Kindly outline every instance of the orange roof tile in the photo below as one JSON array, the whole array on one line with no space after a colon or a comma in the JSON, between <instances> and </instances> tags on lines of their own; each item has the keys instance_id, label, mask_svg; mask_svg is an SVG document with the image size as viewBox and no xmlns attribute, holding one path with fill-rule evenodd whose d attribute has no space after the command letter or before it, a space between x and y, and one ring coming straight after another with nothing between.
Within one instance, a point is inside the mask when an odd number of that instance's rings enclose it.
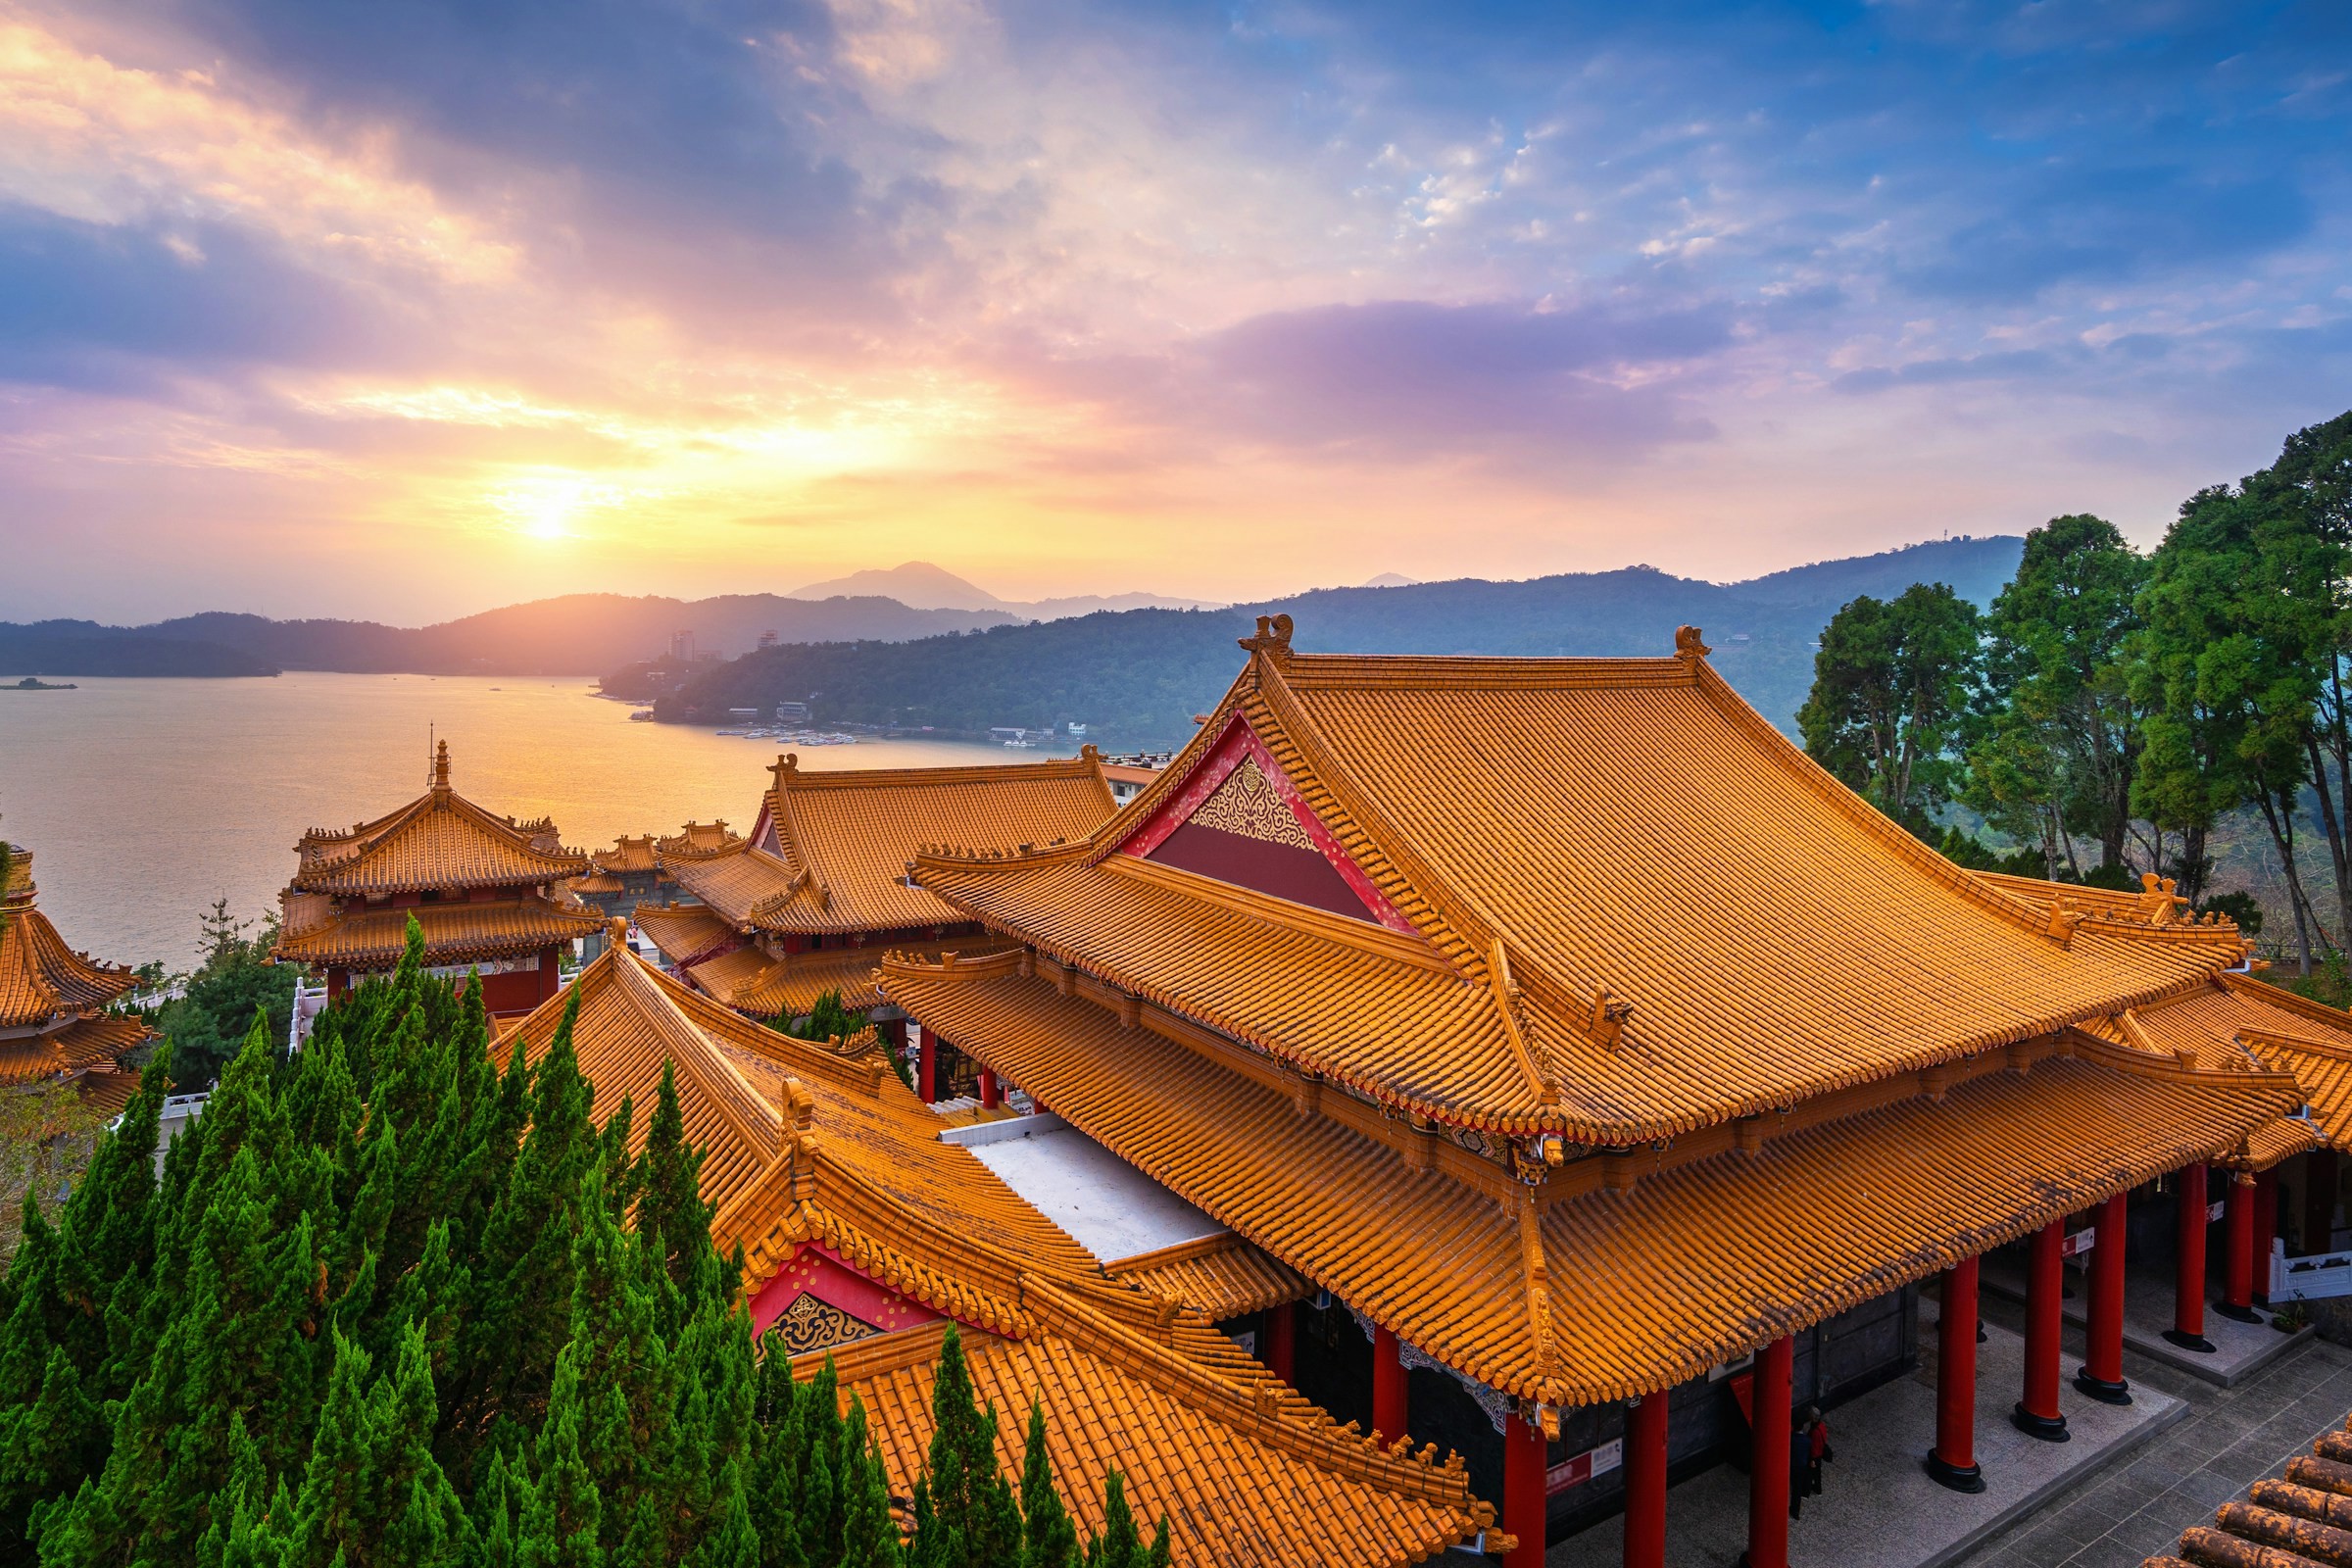
<instances>
[{"instance_id":1,"label":"orange roof tile","mask_svg":"<svg viewBox=\"0 0 2352 1568\"><path fill-rule=\"evenodd\" d=\"M1112 1276L1192 1307L1212 1321L1222 1321L1311 1297L1313 1290L1302 1277L1230 1231L1116 1260L1106 1264Z\"/></svg>"},{"instance_id":2,"label":"orange roof tile","mask_svg":"<svg viewBox=\"0 0 2352 1568\"><path fill-rule=\"evenodd\" d=\"M592 858L599 870L615 874L652 872L658 868L654 834L635 836L619 836L612 850L596 852Z\"/></svg>"},{"instance_id":3,"label":"orange roof tile","mask_svg":"<svg viewBox=\"0 0 2352 1568\"><path fill-rule=\"evenodd\" d=\"M509 901L438 904L368 909L353 913L327 912L314 924L282 931L272 955L282 960L368 970L396 964L405 950L407 920L415 915L423 931L427 963L438 967L525 955L603 930L605 918L591 910L564 907L534 897Z\"/></svg>"},{"instance_id":4,"label":"orange roof tile","mask_svg":"<svg viewBox=\"0 0 2352 1568\"><path fill-rule=\"evenodd\" d=\"M967 1334L963 1341L975 1396L999 1411L1004 1475L1015 1480L1026 1455L1025 1414L1033 1397L1046 1407L1048 1451L1082 1537L1103 1527L1102 1477L1114 1467L1123 1474L1129 1506L1147 1531L1163 1514L1169 1521L1173 1561L1188 1567L1255 1568L1275 1562L1332 1568L1397 1568L1431 1559L1492 1520L1492 1510L1469 1496L1461 1473L1377 1453L1288 1398L1248 1363L1205 1368L1054 1289L1036 1287L1039 1329L1018 1339ZM843 1357L843 1396L862 1399L895 1494L906 1495L927 1467L936 1336L915 1331L904 1348L884 1341L862 1355L855 1345Z\"/></svg>"},{"instance_id":5,"label":"orange roof tile","mask_svg":"<svg viewBox=\"0 0 2352 1568\"><path fill-rule=\"evenodd\" d=\"M136 1018L85 1014L48 1032L0 1037L0 1088L104 1068L111 1071L124 1054L153 1038L153 1031Z\"/></svg>"},{"instance_id":6,"label":"orange roof tile","mask_svg":"<svg viewBox=\"0 0 2352 1568\"><path fill-rule=\"evenodd\" d=\"M2146 1557L2142 1568L2321 1568L2352 1559L2352 1415L2340 1427L2319 1435L2308 1452L2289 1459L2283 1478L2255 1480L2244 1497L2221 1504L2213 1526L2190 1526L2179 1539L2178 1553Z\"/></svg>"},{"instance_id":7,"label":"orange roof tile","mask_svg":"<svg viewBox=\"0 0 2352 1568\"><path fill-rule=\"evenodd\" d=\"M602 896L623 891L624 885L618 876L599 870L587 875L571 879L565 886L574 896Z\"/></svg>"},{"instance_id":8,"label":"orange roof tile","mask_svg":"<svg viewBox=\"0 0 2352 1568\"><path fill-rule=\"evenodd\" d=\"M1160 778L1083 845L1059 851L920 858L915 877L953 906L1141 997L1404 1111L1510 1135L1554 1130L1600 1144L1645 1141L1985 1050L2196 986L2243 953L2234 930L2090 910L2079 918L1953 866L1845 790L1738 698L1696 653L1654 660L1497 660L1294 656L1282 622L1244 642L1253 656L1209 722ZM1168 811L1197 810L1188 792L1241 747L1299 818L1267 861L1313 844L1375 918L1354 918L1128 852ZM1230 811L1217 818L1246 849L1251 829Z\"/></svg>"},{"instance_id":9,"label":"orange roof tile","mask_svg":"<svg viewBox=\"0 0 2352 1568\"><path fill-rule=\"evenodd\" d=\"M776 775L749 840L716 855L663 856L663 868L687 890L739 924L772 932L821 933L905 930L961 920L931 894L906 884L906 865L923 844L945 841L1006 846L1082 838L1109 816L1114 808L1092 748L1074 760L939 768L801 771L791 753L769 770Z\"/></svg>"},{"instance_id":10,"label":"orange roof tile","mask_svg":"<svg viewBox=\"0 0 2352 1568\"><path fill-rule=\"evenodd\" d=\"M1069 1476L1099 1476L1113 1454L1145 1518L1168 1512L1181 1564L1262 1562L1270 1541L1293 1562L1406 1564L1472 1534L1494 1516L1469 1494L1461 1469L1371 1449L1263 1373L1202 1320L1106 1276L1084 1249L1018 1198L965 1149L939 1141L943 1121L903 1088L865 1040L828 1045L791 1040L751 1022L665 977L615 945L586 968L566 995L546 1003L501 1037L497 1050L542 1056L575 995L574 1048L606 1116L626 1093L636 1104L631 1148L640 1148L663 1060L674 1062L688 1138L706 1151L701 1180L721 1247L744 1246L751 1282L765 1282L805 1247L819 1246L877 1284L966 1324L975 1381L1007 1411L1035 1392L1050 1403L1055 1458ZM839 1351L845 1390L864 1398L898 1492L909 1491L930 1438L928 1387L940 1333L934 1325L852 1343ZM1083 1490L1069 1498L1082 1522L1100 1522Z\"/></svg>"},{"instance_id":11,"label":"orange roof tile","mask_svg":"<svg viewBox=\"0 0 2352 1568\"><path fill-rule=\"evenodd\" d=\"M693 967L688 973L698 986L736 1009L763 1018L807 1015L825 992L837 993L843 1005L853 1009L869 1009L883 1001L873 979L884 954L879 947L820 950L772 959L753 947ZM969 936L902 950L934 960L951 952L972 958L1012 950L1003 939Z\"/></svg>"},{"instance_id":12,"label":"orange roof tile","mask_svg":"<svg viewBox=\"0 0 2352 1568\"><path fill-rule=\"evenodd\" d=\"M674 905L656 906L640 904L630 916L631 921L673 964L745 941L733 925L703 905Z\"/></svg>"},{"instance_id":13,"label":"orange roof tile","mask_svg":"<svg viewBox=\"0 0 2352 1568\"><path fill-rule=\"evenodd\" d=\"M678 834L662 837L656 841L657 865L662 855L705 854L712 853L742 842L741 836L732 831L724 819L717 819L712 822L688 821Z\"/></svg>"},{"instance_id":14,"label":"orange roof tile","mask_svg":"<svg viewBox=\"0 0 2352 1568\"><path fill-rule=\"evenodd\" d=\"M2256 1169L2320 1144L2352 1151L2352 1015L2243 974L2223 974L2193 992L2127 1011L2091 1026L2106 1037L2162 1054L2189 1053L2202 1066L2223 1067L2252 1063L2293 1075L2302 1088L2310 1118L2280 1126L2249 1152Z\"/></svg>"},{"instance_id":15,"label":"orange roof tile","mask_svg":"<svg viewBox=\"0 0 2352 1568\"><path fill-rule=\"evenodd\" d=\"M558 881L588 872L588 856L560 846L552 825L543 820L525 823L492 813L456 794L449 784L447 746L441 743L434 783L425 795L393 812L345 832L314 828L298 843L299 865L290 887L297 892L344 895L383 894L465 887L514 886Z\"/></svg>"},{"instance_id":16,"label":"orange roof tile","mask_svg":"<svg viewBox=\"0 0 2352 1568\"><path fill-rule=\"evenodd\" d=\"M100 1117L111 1118L121 1113L137 1094L142 1080L142 1073L138 1068L121 1067L110 1063L81 1073L74 1081L86 1109Z\"/></svg>"},{"instance_id":17,"label":"orange roof tile","mask_svg":"<svg viewBox=\"0 0 2352 1568\"><path fill-rule=\"evenodd\" d=\"M2293 1081L2266 1071L2201 1072L2074 1032L2069 1054L2032 1060L2055 1041L1890 1081L1674 1145L1586 1157L1551 1173L1540 1190L1522 1186L1486 1141L1414 1130L1332 1090L1302 1101L1302 1085L1274 1064L1163 1014L1127 1028L1105 1007L998 960L935 969L886 962L884 990L896 1004L1045 1101L1082 1130L1253 1243L1440 1360L1499 1390L1568 1405L1650 1392L2181 1164L2225 1152L2296 1102ZM1736 1148L1751 1130L1760 1152Z\"/></svg>"},{"instance_id":18,"label":"orange roof tile","mask_svg":"<svg viewBox=\"0 0 2352 1568\"><path fill-rule=\"evenodd\" d=\"M103 964L70 949L52 923L29 902L12 904L0 917L0 1028L39 1025L63 1013L89 1011L102 1007L129 990L136 980L130 968Z\"/></svg>"}]
</instances>

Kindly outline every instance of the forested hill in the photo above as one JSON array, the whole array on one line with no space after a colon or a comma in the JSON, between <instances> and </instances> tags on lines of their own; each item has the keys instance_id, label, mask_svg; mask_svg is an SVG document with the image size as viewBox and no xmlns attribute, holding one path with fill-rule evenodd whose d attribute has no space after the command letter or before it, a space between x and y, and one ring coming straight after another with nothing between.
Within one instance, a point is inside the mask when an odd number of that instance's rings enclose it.
<instances>
[{"instance_id":1,"label":"forested hill","mask_svg":"<svg viewBox=\"0 0 2352 1568\"><path fill-rule=\"evenodd\" d=\"M868 597L806 601L770 594L739 594L690 601L670 597L576 594L513 606L420 628L326 619L280 621L250 614L208 612L137 629L143 634L190 638L231 647L291 669L441 674L574 674L600 671L662 653L676 630L692 629L701 648L731 657L752 649L762 632L773 631L782 643L820 642L861 637L891 641L1014 623L1014 616L994 611L916 610L888 599Z\"/></svg>"},{"instance_id":2,"label":"forested hill","mask_svg":"<svg viewBox=\"0 0 2352 1568\"><path fill-rule=\"evenodd\" d=\"M244 650L198 639L131 632L87 621L54 620L24 625L0 623L0 676L270 676L280 672L270 661Z\"/></svg>"},{"instance_id":3,"label":"forested hill","mask_svg":"<svg viewBox=\"0 0 2352 1568\"><path fill-rule=\"evenodd\" d=\"M1222 612L1134 611L890 644L878 641L772 648L701 675L657 707L662 718L710 721L732 710L812 699L817 721L890 724L970 732L996 726L1088 724L1089 738L1115 749L1179 743L1192 732L1191 715L1214 704L1240 665L1235 639L1250 631L1257 613L1289 612L1299 651L1533 656L1664 655L1681 623L1703 627L1719 670L1772 721L1788 726L1812 680L1812 644L1836 610L1860 592L1889 597L1916 582L1943 582L1982 606L1989 603L2015 570L2023 540L1998 537L1936 542L1871 557L1818 564L1729 586L1678 577L1647 567L1507 582L1471 579L1387 588L1323 590Z\"/></svg>"}]
</instances>

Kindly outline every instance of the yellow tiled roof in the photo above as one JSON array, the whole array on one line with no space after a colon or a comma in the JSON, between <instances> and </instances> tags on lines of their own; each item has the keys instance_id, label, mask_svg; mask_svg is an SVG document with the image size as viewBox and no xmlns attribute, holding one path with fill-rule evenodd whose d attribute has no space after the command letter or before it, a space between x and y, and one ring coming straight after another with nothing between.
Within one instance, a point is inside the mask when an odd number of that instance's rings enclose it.
<instances>
[{"instance_id":1,"label":"yellow tiled roof","mask_svg":"<svg viewBox=\"0 0 2352 1568\"><path fill-rule=\"evenodd\" d=\"M2188 1053L2203 1066L2223 1068L2251 1062L2293 1075L2302 1088L2310 1118L2280 1127L2251 1152L2256 1169L2320 1143L2352 1152L2352 1015L2242 974L2224 974L2196 990L2088 1026L2107 1038L2163 1054Z\"/></svg>"},{"instance_id":2,"label":"yellow tiled roof","mask_svg":"<svg viewBox=\"0 0 2352 1568\"><path fill-rule=\"evenodd\" d=\"M617 875L599 870L584 876L573 878L566 885L571 893L577 896L600 896L623 891L624 885Z\"/></svg>"},{"instance_id":3,"label":"yellow tiled roof","mask_svg":"<svg viewBox=\"0 0 2352 1568\"><path fill-rule=\"evenodd\" d=\"M70 949L47 917L29 903L17 903L7 909L0 928L0 1029L43 1024L62 1012L90 1011L104 1006L130 989L135 979L131 969L104 964Z\"/></svg>"},{"instance_id":4,"label":"yellow tiled roof","mask_svg":"<svg viewBox=\"0 0 2352 1568\"><path fill-rule=\"evenodd\" d=\"M1114 1454L1143 1518L1169 1513L1178 1563L1262 1563L1270 1542L1289 1562L1415 1563L1491 1522L1493 1510L1469 1495L1462 1470L1371 1449L1268 1377L1200 1317L1105 1276L1091 1254L1010 1191L965 1149L939 1141L944 1122L892 1076L866 1039L830 1046L780 1037L679 985L615 946L581 972L573 1043L603 1117L631 1097L631 1149L640 1149L664 1059L674 1063L688 1139L706 1152L701 1184L721 1249L742 1245L755 1290L805 1246L818 1243L877 1283L965 1324L975 1381L1010 1419L1009 1462L1018 1472L1020 1416L1032 1392L1048 1401L1055 1459L1066 1476L1099 1478ZM940 1334L935 1325L856 1343L839 1351L845 1392L864 1397L898 1493L910 1491L931 1436L928 1391ZM547 1002L501 1037L497 1051L541 1057L559 1026L569 994ZM1100 1522L1100 1499L1072 1485L1069 1498L1083 1525Z\"/></svg>"},{"instance_id":5,"label":"yellow tiled roof","mask_svg":"<svg viewBox=\"0 0 2352 1568\"><path fill-rule=\"evenodd\" d=\"M1235 1234L1226 1233L1112 1261L1106 1265L1113 1277L1195 1308L1210 1321L1222 1321L1301 1299L1314 1292L1300 1275Z\"/></svg>"},{"instance_id":6,"label":"yellow tiled roof","mask_svg":"<svg viewBox=\"0 0 2352 1568\"><path fill-rule=\"evenodd\" d=\"M883 1001L873 979L884 955L880 947L824 950L771 958L754 947L694 966L688 974L697 986L735 1008L761 1018L808 1014L825 992L837 992L844 1007L867 1009ZM974 957L1009 951L1012 946L1002 939L971 936L904 949L935 960L950 951Z\"/></svg>"},{"instance_id":7,"label":"yellow tiled roof","mask_svg":"<svg viewBox=\"0 0 2352 1568\"><path fill-rule=\"evenodd\" d=\"M1643 1143L1835 1089L1944 1062L2194 987L2242 955L2234 928L2053 907L1951 865L1852 795L1745 706L1696 655L1653 660L1485 660L1292 655L1279 625L1249 643L1251 661L1192 745L1115 819L1068 851L921 858L916 878L956 907L1113 984L1409 1113L1511 1135L1552 1130L1596 1143ZM1312 816L1409 931L1340 917L1121 852L1221 744L1229 722L1246 726Z\"/></svg>"},{"instance_id":8,"label":"yellow tiled roof","mask_svg":"<svg viewBox=\"0 0 2352 1568\"><path fill-rule=\"evenodd\" d=\"M741 938L734 925L703 905L640 906L631 913L630 920L672 963L683 961L721 944Z\"/></svg>"},{"instance_id":9,"label":"yellow tiled roof","mask_svg":"<svg viewBox=\"0 0 2352 1568\"><path fill-rule=\"evenodd\" d=\"M662 855L700 854L713 853L742 842L741 836L732 831L724 819L717 819L710 823L689 820L677 834L661 837L656 841L657 864Z\"/></svg>"},{"instance_id":10,"label":"yellow tiled roof","mask_svg":"<svg viewBox=\"0 0 2352 1568\"><path fill-rule=\"evenodd\" d=\"M596 852L592 858L602 871L613 873L642 873L658 869L654 835L619 836L612 850Z\"/></svg>"},{"instance_id":11,"label":"yellow tiled roof","mask_svg":"<svg viewBox=\"0 0 2352 1568\"><path fill-rule=\"evenodd\" d=\"M123 1055L153 1037L153 1031L136 1019L89 1014L49 1032L0 1040L0 1087L14 1086L67 1074L83 1073L102 1068L111 1071Z\"/></svg>"},{"instance_id":12,"label":"yellow tiled roof","mask_svg":"<svg viewBox=\"0 0 2352 1568\"><path fill-rule=\"evenodd\" d=\"M341 913L329 911L318 924L282 933L272 953L277 958L310 964L368 969L396 963L404 950L409 916L416 917L425 938L425 961L435 967L523 955L590 934L604 928L604 917L591 910L564 907L528 896L514 901L434 904Z\"/></svg>"},{"instance_id":13,"label":"yellow tiled roof","mask_svg":"<svg viewBox=\"0 0 2352 1568\"><path fill-rule=\"evenodd\" d=\"M543 820L524 823L494 814L455 793L448 783L447 749L443 742L434 785L421 797L387 815L344 831L313 829L296 846L300 859L290 888L299 892L352 896L556 882L590 871L588 856L561 846L552 825Z\"/></svg>"},{"instance_id":14,"label":"yellow tiled roof","mask_svg":"<svg viewBox=\"0 0 2352 1568\"><path fill-rule=\"evenodd\" d=\"M1256 1568L1275 1563L1330 1568L1399 1568L1431 1559L1492 1521L1492 1509L1469 1495L1461 1472L1378 1453L1312 1413L1238 1353L1211 1366L1156 1345L1146 1335L1049 1286L1034 1287L1039 1327L1020 1339L969 1334L963 1338L975 1397L1000 1413L1000 1450L1007 1479L1016 1479L1026 1455L1026 1414L1033 1397L1046 1408L1049 1456L1083 1539L1103 1524L1102 1478L1114 1467L1123 1474L1128 1504L1147 1535L1162 1514L1169 1520L1173 1561L1189 1568ZM906 1495L927 1468L936 1337L915 1331L916 1344L854 1346L842 1354L843 1396L862 1399L896 1494ZM1178 1340L1183 1350L1213 1355L1195 1333Z\"/></svg>"},{"instance_id":15,"label":"yellow tiled roof","mask_svg":"<svg viewBox=\"0 0 2352 1568\"><path fill-rule=\"evenodd\" d=\"M663 856L663 868L685 888L739 924L772 932L823 933L905 930L959 921L934 895L905 883L906 863L924 844L947 842L1004 847L1081 839L1111 814L1113 804L1091 747L1079 759L1035 763L943 768L801 771L790 753L779 761L751 838L719 855Z\"/></svg>"},{"instance_id":16,"label":"yellow tiled roof","mask_svg":"<svg viewBox=\"0 0 2352 1568\"><path fill-rule=\"evenodd\" d=\"M1180 1035L1189 1026L1157 1016L1126 1028L1109 1008L996 960L939 970L886 962L884 991L908 1012L1045 1101L1082 1130L1273 1255L1442 1361L1496 1388L1557 1404L1578 1404L1650 1392L2195 1158L2226 1153L2299 1099L2291 1079L2256 1070L2202 1072L2073 1032L2069 1055L1988 1054L1678 1141L1671 1155L1652 1149L1585 1157L1552 1172L1540 1193L1438 1130L1416 1131L1329 1090L1302 1113L1296 1080L1249 1052Z\"/></svg>"}]
</instances>

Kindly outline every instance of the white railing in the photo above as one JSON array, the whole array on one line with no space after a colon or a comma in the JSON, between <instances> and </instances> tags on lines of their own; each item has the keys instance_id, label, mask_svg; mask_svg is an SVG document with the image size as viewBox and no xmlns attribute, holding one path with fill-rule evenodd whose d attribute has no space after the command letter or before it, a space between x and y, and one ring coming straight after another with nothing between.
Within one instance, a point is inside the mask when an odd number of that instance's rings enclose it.
<instances>
[{"instance_id":1,"label":"white railing","mask_svg":"<svg viewBox=\"0 0 2352 1568\"><path fill-rule=\"evenodd\" d=\"M322 983L313 986L298 980L291 1012L287 1047L289 1054L298 1053L307 1042L316 1018L327 1005L327 987Z\"/></svg>"},{"instance_id":2,"label":"white railing","mask_svg":"<svg viewBox=\"0 0 2352 1568\"><path fill-rule=\"evenodd\" d=\"M2274 1302L2292 1299L2320 1299L2352 1296L2352 1250L2340 1250L2290 1257L2285 1253L2283 1241L2274 1239L2267 1298Z\"/></svg>"}]
</instances>

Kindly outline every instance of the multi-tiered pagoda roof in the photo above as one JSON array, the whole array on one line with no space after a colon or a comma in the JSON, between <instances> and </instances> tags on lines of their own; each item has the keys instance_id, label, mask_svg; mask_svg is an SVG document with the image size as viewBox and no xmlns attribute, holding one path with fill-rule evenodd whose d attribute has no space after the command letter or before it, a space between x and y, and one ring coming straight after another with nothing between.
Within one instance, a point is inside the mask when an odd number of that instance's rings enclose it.
<instances>
[{"instance_id":1,"label":"multi-tiered pagoda roof","mask_svg":"<svg viewBox=\"0 0 2352 1568\"><path fill-rule=\"evenodd\" d=\"M424 931L427 963L441 967L531 955L599 930L603 919L564 892L563 883L590 871L588 856L564 846L553 822L499 815L459 795L451 785L447 742L437 748L432 785L424 795L389 813L345 830L312 829L299 841L296 874L280 898L283 916L275 956L317 967L368 971L389 968L402 955L407 921L413 915Z\"/></svg>"},{"instance_id":2,"label":"multi-tiered pagoda roof","mask_svg":"<svg viewBox=\"0 0 2352 1568\"><path fill-rule=\"evenodd\" d=\"M38 906L30 851L13 847L10 873L0 895L0 1090L58 1080L73 1082L95 1108L118 1111L137 1090L139 1074L122 1063L124 1055L152 1035L137 1018L110 1015L106 1009L135 985L133 970L102 962L71 948Z\"/></svg>"}]
</instances>

